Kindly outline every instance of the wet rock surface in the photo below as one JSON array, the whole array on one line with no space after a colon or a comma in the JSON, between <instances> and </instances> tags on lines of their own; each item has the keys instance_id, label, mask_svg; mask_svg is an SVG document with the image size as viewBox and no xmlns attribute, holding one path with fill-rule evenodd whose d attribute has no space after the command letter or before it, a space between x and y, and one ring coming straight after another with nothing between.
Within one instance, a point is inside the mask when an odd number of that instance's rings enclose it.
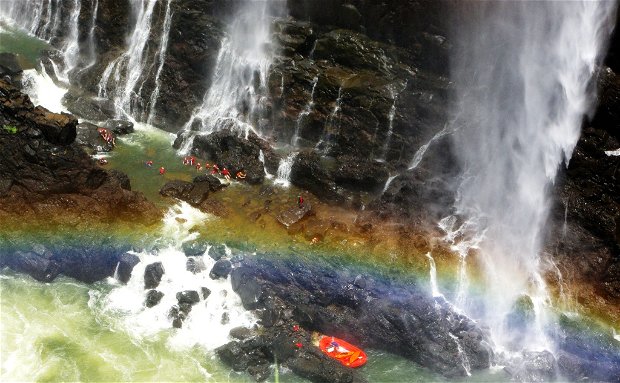
<instances>
[{"instance_id":1,"label":"wet rock surface","mask_svg":"<svg viewBox=\"0 0 620 383\"><path fill-rule=\"evenodd\" d=\"M219 179L210 175L202 175L197 177L191 182L176 180L166 183L160 190L160 194L164 196L176 198L185 201L194 206L199 207L208 198L209 194L221 190L228 185L221 183ZM194 251L190 249L189 251Z\"/></svg>"},{"instance_id":2,"label":"wet rock surface","mask_svg":"<svg viewBox=\"0 0 620 383\"><path fill-rule=\"evenodd\" d=\"M145 289L152 289L156 288L159 284L165 271L162 262L156 262L146 266L144 273L144 281Z\"/></svg>"},{"instance_id":3,"label":"wet rock surface","mask_svg":"<svg viewBox=\"0 0 620 383\"><path fill-rule=\"evenodd\" d=\"M122 283L127 283L131 277L133 269L140 261L139 257L133 254L125 253L120 256L119 261L116 272L118 280Z\"/></svg>"},{"instance_id":4,"label":"wet rock surface","mask_svg":"<svg viewBox=\"0 0 620 383\"><path fill-rule=\"evenodd\" d=\"M366 288L361 288L360 278L347 272L339 272L331 268L293 262L246 258L239 267L232 270L231 279L233 288L241 298L246 309L259 309L259 317L271 327L277 327L284 323L296 323L308 330L336 336L361 346L388 350L392 353L400 354L422 365L447 376L465 375L464 367L453 361L459 356L459 347L465 352L472 369L488 368L491 354L487 336L473 321L453 311L447 302L434 299L414 285L396 285L370 277L363 277L366 281ZM300 362L299 371L305 371L304 365L311 362L314 357L308 356L310 361ZM316 377L314 381L323 381Z\"/></svg>"},{"instance_id":5,"label":"wet rock surface","mask_svg":"<svg viewBox=\"0 0 620 383\"><path fill-rule=\"evenodd\" d=\"M77 119L70 114L54 114L41 107L34 107L29 98L7 83L0 80L0 182L0 214L18 214L22 217L35 214L41 221L56 222L70 215L95 217L102 222L134 221L146 218L155 221L159 215L158 210L139 193L133 192L123 187L118 176L99 167L75 142Z\"/></svg>"},{"instance_id":6,"label":"wet rock surface","mask_svg":"<svg viewBox=\"0 0 620 383\"><path fill-rule=\"evenodd\" d=\"M276 220L281 224L287 228L299 222L308 216L312 214L312 206L308 203L304 203L300 206L294 206L288 209L283 211L276 216Z\"/></svg>"}]
</instances>

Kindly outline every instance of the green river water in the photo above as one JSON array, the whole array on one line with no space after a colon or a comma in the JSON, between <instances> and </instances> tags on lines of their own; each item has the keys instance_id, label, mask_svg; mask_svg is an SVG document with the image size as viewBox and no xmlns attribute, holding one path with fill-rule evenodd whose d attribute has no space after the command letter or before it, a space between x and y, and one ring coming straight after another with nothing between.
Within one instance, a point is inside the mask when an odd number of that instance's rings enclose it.
<instances>
[{"instance_id":1,"label":"green river water","mask_svg":"<svg viewBox=\"0 0 620 383\"><path fill-rule=\"evenodd\" d=\"M115 283L112 279L91 284L85 284L63 277L49 284L38 282L29 277L6 270L0 271L0 382L29 381L45 382L68 381L176 381L243 382L254 381L247 375L231 371L215 357L212 345L205 346L204 342L178 342L179 330L169 328L157 328L152 331L136 332L134 327L148 327L148 323L141 322L143 313L109 304L123 294L132 294ZM167 179L191 179L195 174L183 165L170 145L174 136L153 128L138 127L136 134L118 140L118 147L109 156L109 166L121 169L130 175L133 189L143 191L148 198L160 205L168 204L156 193ZM371 382L413 382L446 381L442 377L425 370L402 358L375 350L368 350L368 363L360 371ZM12 52L20 54L25 65L34 66L40 51L47 46L38 40L5 27L0 30L0 52ZM463 380L468 381L507 381L506 375L499 369L483 372ZM306 381L283 369L278 372L279 382L301 382ZM204 328L194 329L198 339L218 330L205 324ZM239 235L229 228L217 234L222 237ZM157 172L158 166L165 166L168 172L162 177ZM245 192L241 187L230 192L232 197ZM147 168L143 162L150 159L155 162L152 168ZM294 192L278 198L294 200ZM273 374L268 381L276 381Z\"/></svg>"}]
</instances>

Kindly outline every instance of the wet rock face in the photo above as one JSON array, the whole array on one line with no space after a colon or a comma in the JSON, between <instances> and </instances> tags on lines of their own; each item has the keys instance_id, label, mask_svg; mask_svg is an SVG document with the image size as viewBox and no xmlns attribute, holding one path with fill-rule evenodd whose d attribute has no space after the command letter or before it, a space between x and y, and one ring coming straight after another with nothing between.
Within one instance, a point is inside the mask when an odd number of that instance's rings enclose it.
<instances>
[{"instance_id":1,"label":"wet rock face","mask_svg":"<svg viewBox=\"0 0 620 383\"><path fill-rule=\"evenodd\" d=\"M280 261L270 261L262 259L246 259L241 266L233 269L231 279L233 288L240 296L246 309L261 309L276 327L288 317L306 329L343 338L361 346L382 349L405 356L424 366L448 376L465 375L464 366L454 362L460 347L466 354L472 369L488 368L491 354L487 336L473 321L452 311L451 305L444 301L436 301L414 285L398 285L368 277L363 288L359 278L324 267ZM279 312L288 314L273 316L274 308ZM300 366L300 371L307 370Z\"/></svg>"},{"instance_id":2,"label":"wet rock face","mask_svg":"<svg viewBox=\"0 0 620 383\"><path fill-rule=\"evenodd\" d=\"M601 70L599 81L599 104L592 121L585 123L581 135L567 169L561 169L553 193L555 203L551 217L552 229L548 237L548 246L556 256L569 275L578 280L594 284L598 293L612 302L620 302L620 214L620 156L609 156L605 152L620 149L620 77L609 68Z\"/></svg>"},{"instance_id":3,"label":"wet rock face","mask_svg":"<svg viewBox=\"0 0 620 383\"><path fill-rule=\"evenodd\" d=\"M153 307L159 303L165 294L161 292L156 290L150 290L147 292L145 304L147 308Z\"/></svg>"},{"instance_id":4,"label":"wet rock face","mask_svg":"<svg viewBox=\"0 0 620 383\"><path fill-rule=\"evenodd\" d=\"M2 210L10 214L32 214L36 209L38 220L55 222L68 215L92 216L97 217L99 221L138 220L147 217L154 220L159 214L153 205L146 201L142 195L127 190L118 174L112 174L97 166L91 158L75 143L77 119L69 114L54 114L41 107L34 107L27 96L21 93L14 87L0 79L0 182L1 187L0 196Z\"/></svg>"},{"instance_id":5,"label":"wet rock face","mask_svg":"<svg viewBox=\"0 0 620 383\"><path fill-rule=\"evenodd\" d=\"M246 172L246 177L244 181L253 184L263 183L264 175L264 165L259 159L261 149L266 158L273 157L272 151L268 144L253 133L249 133L248 140L230 131L223 130L205 136L201 135L195 137L192 147L192 154L198 157L207 159L211 162L217 163L221 170L227 168L233 178L237 172L242 170ZM178 145L176 141L174 145Z\"/></svg>"},{"instance_id":6,"label":"wet rock face","mask_svg":"<svg viewBox=\"0 0 620 383\"><path fill-rule=\"evenodd\" d=\"M311 214L312 207L309 203L305 203L300 206L295 206L283 211L276 216L276 220L281 224L287 228L301 221L307 216Z\"/></svg>"},{"instance_id":7,"label":"wet rock face","mask_svg":"<svg viewBox=\"0 0 620 383\"><path fill-rule=\"evenodd\" d=\"M214 265L209 274L210 278L213 279L227 278L230 273L232 269L232 265L230 261L226 259L221 259L216 261Z\"/></svg>"}]
</instances>

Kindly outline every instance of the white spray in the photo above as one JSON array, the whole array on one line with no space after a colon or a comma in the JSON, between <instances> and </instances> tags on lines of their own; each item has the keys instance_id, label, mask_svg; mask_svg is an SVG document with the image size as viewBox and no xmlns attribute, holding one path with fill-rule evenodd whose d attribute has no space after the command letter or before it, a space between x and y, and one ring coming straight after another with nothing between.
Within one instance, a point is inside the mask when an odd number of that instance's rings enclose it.
<instances>
[{"instance_id":1,"label":"white spray","mask_svg":"<svg viewBox=\"0 0 620 383\"><path fill-rule=\"evenodd\" d=\"M539 257L549 205L547 190L555 178L559 165L569 160L579 137L582 118L590 106L593 95L589 86L600 54L612 26L611 20L616 4L611 1L551 2L469 2L463 4L465 25L459 25L454 37L458 48L452 62L452 76L455 81L456 126L463 127L453 135L458 158L465 171L458 193L456 205L459 214L472 219L479 234L485 233L479 251L486 278L485 315L498 344L503 345L510 341L510 330L504 327L505 317L520 294L529 294L534 305L537 319L524 343L531 348L548 347L542 328L548 299L547 289L539 267Z\"/></svg>"}]
</instances>

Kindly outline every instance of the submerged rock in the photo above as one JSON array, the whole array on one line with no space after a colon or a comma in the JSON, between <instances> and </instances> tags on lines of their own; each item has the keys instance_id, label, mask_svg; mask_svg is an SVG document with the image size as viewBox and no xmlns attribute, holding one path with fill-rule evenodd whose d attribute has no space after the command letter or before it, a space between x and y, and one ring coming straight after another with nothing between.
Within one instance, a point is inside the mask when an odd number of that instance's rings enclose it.
<instances>
[{"instance_id":1,"label":"submerged rock","mask_svg":"<svg viewBox=\"0 0 620 383\"><path fill-rule=\"evenodd\" d=\"M200 300L200 298L197 291L191 290L184 290L186 291L178 292L176 295L177 300L180 306L181 305L185 303L192 305L197 304Z\"/></svg>"},{"instance_id":2,"label":"submerged rock","mask_svg":"<svg viewBox=\"0 0 620 383\"><path fill-rule=\"evenodd\" d=\"M203 175L194 178L193 182L174 180L167 183L160 189L160 194L164 196L177 198L187 202L194 206L200 206L208 197L210 193L218 191L227 186L226 184L222 184L216 177L209 175Z\"/></svg>"},{"instance_id":3,"label":"submerged rock","mask_svg":"<svg viewBox=\"0 0 620 383\"><path fill-rule=\"evenodd\" d=\"M557 377L557 366L555 358L551 352L545 350L541 352L523 351L521 357L514 359L504 369L512 378L513 380L521 382L543 382L554 381Z\"/></svg>"},{"instance_id":4,"label":"submerged rock","mask_svg":"<svg viewBox=\"0 0 620 383\"><path fill-rule=\"evenodd\" d=\"M305 203L301 206L295 206L281 212L276 216L276 220L281 224L287 228L299 222L312 213L312 207L309 203Z\"/></svg>"},{"instance_id":5,"label":"submerged rock","mask_svg":"<svg viewBox=\"0 0 620 383\"><path fill-rule=\"evenodd\" d=\"M191 272L194 274L200 273L206 269L206 267L202 259L198 258L199 259L193 258L188 258L186 261L186 270Z\"/></svg>"},{"instance_id":6,"label":"submerged rock","mask_svg":"<svg viewBox=\"0 0 620 383\"><path fill-rule=\"evenodd\" d=\"M129 134L134 132L134 126L133 122L122 120L113 119L105 122L104 127L110 130L115 134L121 136L119 135L124 135Z\"/></svg>"}]
</instances>

